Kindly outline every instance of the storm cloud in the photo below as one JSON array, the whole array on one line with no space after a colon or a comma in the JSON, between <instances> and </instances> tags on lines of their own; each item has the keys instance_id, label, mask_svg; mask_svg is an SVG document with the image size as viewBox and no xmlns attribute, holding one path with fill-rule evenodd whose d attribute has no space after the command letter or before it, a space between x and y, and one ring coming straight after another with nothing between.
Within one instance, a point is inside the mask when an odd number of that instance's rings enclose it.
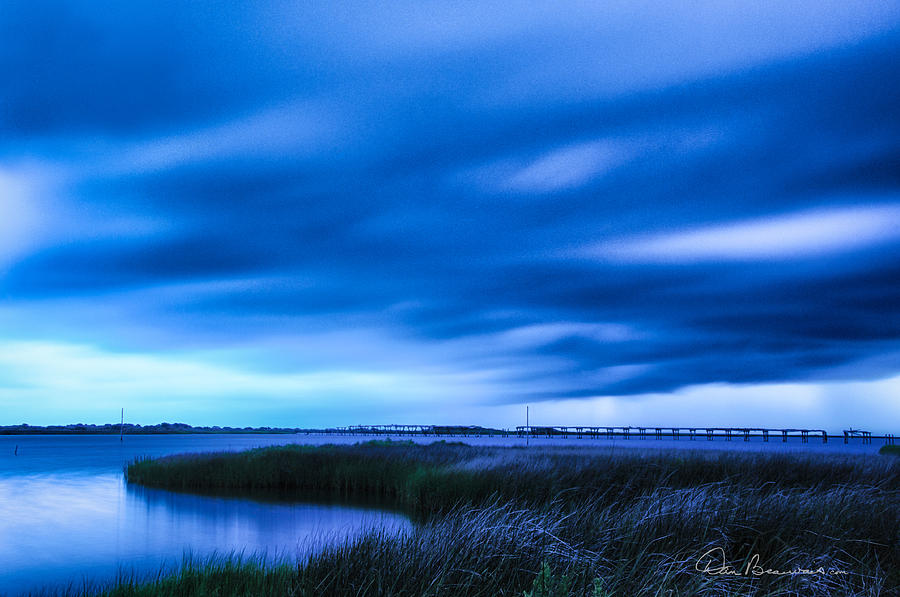
<instances>
[{"instance_id":1,"label":"storm cloud","mask_svg":"<svg viewBox=\"0 0 900 597\"><path fill-rule=\"evenodd\" d=\"M366 403L372 411L428 416L462 399L470 410L526 402L665 394L704 384L824 383L883 379L900 374L900 142L900 5L882 2L701 3L691 9L626 3L521 4L464 8L417 2L339 8L331 3L135 3L109 8L90 2L3 2L0 20L0 258L0 341L86 346L106 354L199 359L198 375L273 375L282 382L238 383L235 389L272 413L285 406L292 376L324 375L297 389L305 417L334 425ZM40 384L0 369L4 403L17 404L16 387ZM373 384L328 382L348 371L378 373ZM171 404L140 411L161 419ZM228 394L218 382L201 392Z\"/></svg>"}]
</instances>

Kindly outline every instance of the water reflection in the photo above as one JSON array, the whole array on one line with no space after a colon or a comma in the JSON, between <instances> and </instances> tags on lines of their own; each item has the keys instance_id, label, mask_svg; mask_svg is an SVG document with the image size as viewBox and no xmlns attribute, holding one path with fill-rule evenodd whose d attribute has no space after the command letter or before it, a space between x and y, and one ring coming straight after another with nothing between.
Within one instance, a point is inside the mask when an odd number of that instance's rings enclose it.
<instances>
[{"instance_id":1,"label":"water reflection","mask_svg":"<svg viewBox=\"0 0 900 597\"><path fill-rule=\"evenodd\" d=\"M330 542L345 540L372 528L402 531L412 525L401 513L354 505L285 502L285 496L268 495L263 502L237 496L181 494L126 485L120 473L55 473L0 476L0 593L14 594L43 587L79 585L86 579L100 581L113 579L119 571L134 571L141 576L179 565L185 552L201 557L216 554L260 554L271 560L281 557L295 558Z\"/></svg>"},{"instance_id":2,"label":"water reflection","mask_svg":"<svg viewBox=\"0 0 900 597\"><path fill-rule=\"evenodd\" d=\"M274 546L280 554L294 556L308 552L327 542L356 535L371 527L393 530L407 529L409 523L402 514L371 507L343 504L299 503L282 494L263 494L259 500L233 495L198 495L143 488L126 484L125 506L129 520L140 520L148 527L145 533L145 550L152 550L155 545L171 552L171 546L181 540L185 549L189 548L197 552L272 552Z\"/></svg>"}]
</instances>

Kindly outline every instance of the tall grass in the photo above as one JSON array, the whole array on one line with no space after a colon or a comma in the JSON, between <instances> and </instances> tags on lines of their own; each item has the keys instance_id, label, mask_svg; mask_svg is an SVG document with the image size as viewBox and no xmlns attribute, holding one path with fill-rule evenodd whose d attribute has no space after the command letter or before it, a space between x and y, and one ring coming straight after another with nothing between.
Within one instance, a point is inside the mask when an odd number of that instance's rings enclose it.
<instances>
[{"instance_id":1,"label":"tall grass","mask_svg":"<svg viewBox=\"0 0 900 597\"><path fill-rule=\"evenodd\" d=\"M304 595L557 595L895 595L900 584L900 464L895 458L776 453L622 451L562 448L532 450L443 444L395 445L383 443L348 446L295 446L267 448L234 454L192 455L134 462L126 471L129 482L181 490L260 489L294 492L299 497L332 495L380 497L408 510L421 521L412 532L395 535L372 532L344 544L327 547L298 563L287 577L261 594ZM190 574L155 580L151 585L118 585L109 595L252 595L210 563ZM713 575L697 561L715 547L736 571L744 571L756 554L762 570L832 569L846 574ZM264 567L243 574L265 584L269 573Z\"/></svg>"},{"instance_id":2,"label":"tall grass","mask_svg":"<svg viewBox=\"0 0 900 597\"><path fill-rule=\"evenodd\" d=\"M312 446L294 445L263 448L236 453L184 455L135 461L125 469L127 481L153 487L180 490L238 489L292 492L306 496L353 496L387 498L420 515L445 512L461 504L482 504L500 498L540 509L553 501L565 504L586 500L631 500L661 488L693 488L716 482L735 488L750 488L761 494L794 489L820 490L845 486L893 491L900 490L900 465L891 459L862 456L825 456L816 454L716 452L669 453L655 450L616 451L598 448L557 448L533 450L519 448L481 447L440 442L426 445L408 443L370 442L365 444Z\"/></svg>"}]
</instances>

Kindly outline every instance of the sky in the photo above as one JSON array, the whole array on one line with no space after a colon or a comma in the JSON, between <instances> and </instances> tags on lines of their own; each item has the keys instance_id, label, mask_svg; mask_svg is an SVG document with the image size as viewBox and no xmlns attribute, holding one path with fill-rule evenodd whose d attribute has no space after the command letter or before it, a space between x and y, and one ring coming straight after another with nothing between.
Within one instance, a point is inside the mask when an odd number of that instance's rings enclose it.
<instances>
[{"instance_id":1,"label":"sky","mask_svg":"<svg viewBox=\"0 0 900 597\"><path fill-rule=\"evenodd\" d=\"M0 425L115 422L124 406L128 422L305 427L392 423L521 426L528 404L531 424L806 427L900 432L900 2L881 0L485 2L233 2L0 0L0 317Z\"/></svg>"}]
</instances>

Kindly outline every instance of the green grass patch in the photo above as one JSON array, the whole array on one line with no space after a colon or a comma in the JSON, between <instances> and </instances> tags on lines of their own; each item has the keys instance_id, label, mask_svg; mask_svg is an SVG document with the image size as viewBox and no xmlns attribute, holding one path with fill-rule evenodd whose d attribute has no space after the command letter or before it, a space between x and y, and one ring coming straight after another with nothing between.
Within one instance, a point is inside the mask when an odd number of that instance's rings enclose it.
<instances>
[{"instance_id":1,"label":"green grass patch","mask_svg":"<svg viewBox=\"0 0 900 597\"><path fill-rule=\"evenodd\" d=\"M893 455L900 456L900 446L896 445L884 445L879 450L879 454Z\"/></svg>"},{"instance_id":2,"label":"green grass patch","mask_svg":"<svg viewBox=\"0 0 900 597\"><path fill-rule=\"evenodd\" d=\"M249 597L275 595L292 595L296 586L297 576L296 565L288 563L268 564L256 558L244 559L232 555L200 559L186 558L176 573L159 573L154 579L122 578L111 587L99 592L104 597Z\"/></svg>"}]
</instances>

